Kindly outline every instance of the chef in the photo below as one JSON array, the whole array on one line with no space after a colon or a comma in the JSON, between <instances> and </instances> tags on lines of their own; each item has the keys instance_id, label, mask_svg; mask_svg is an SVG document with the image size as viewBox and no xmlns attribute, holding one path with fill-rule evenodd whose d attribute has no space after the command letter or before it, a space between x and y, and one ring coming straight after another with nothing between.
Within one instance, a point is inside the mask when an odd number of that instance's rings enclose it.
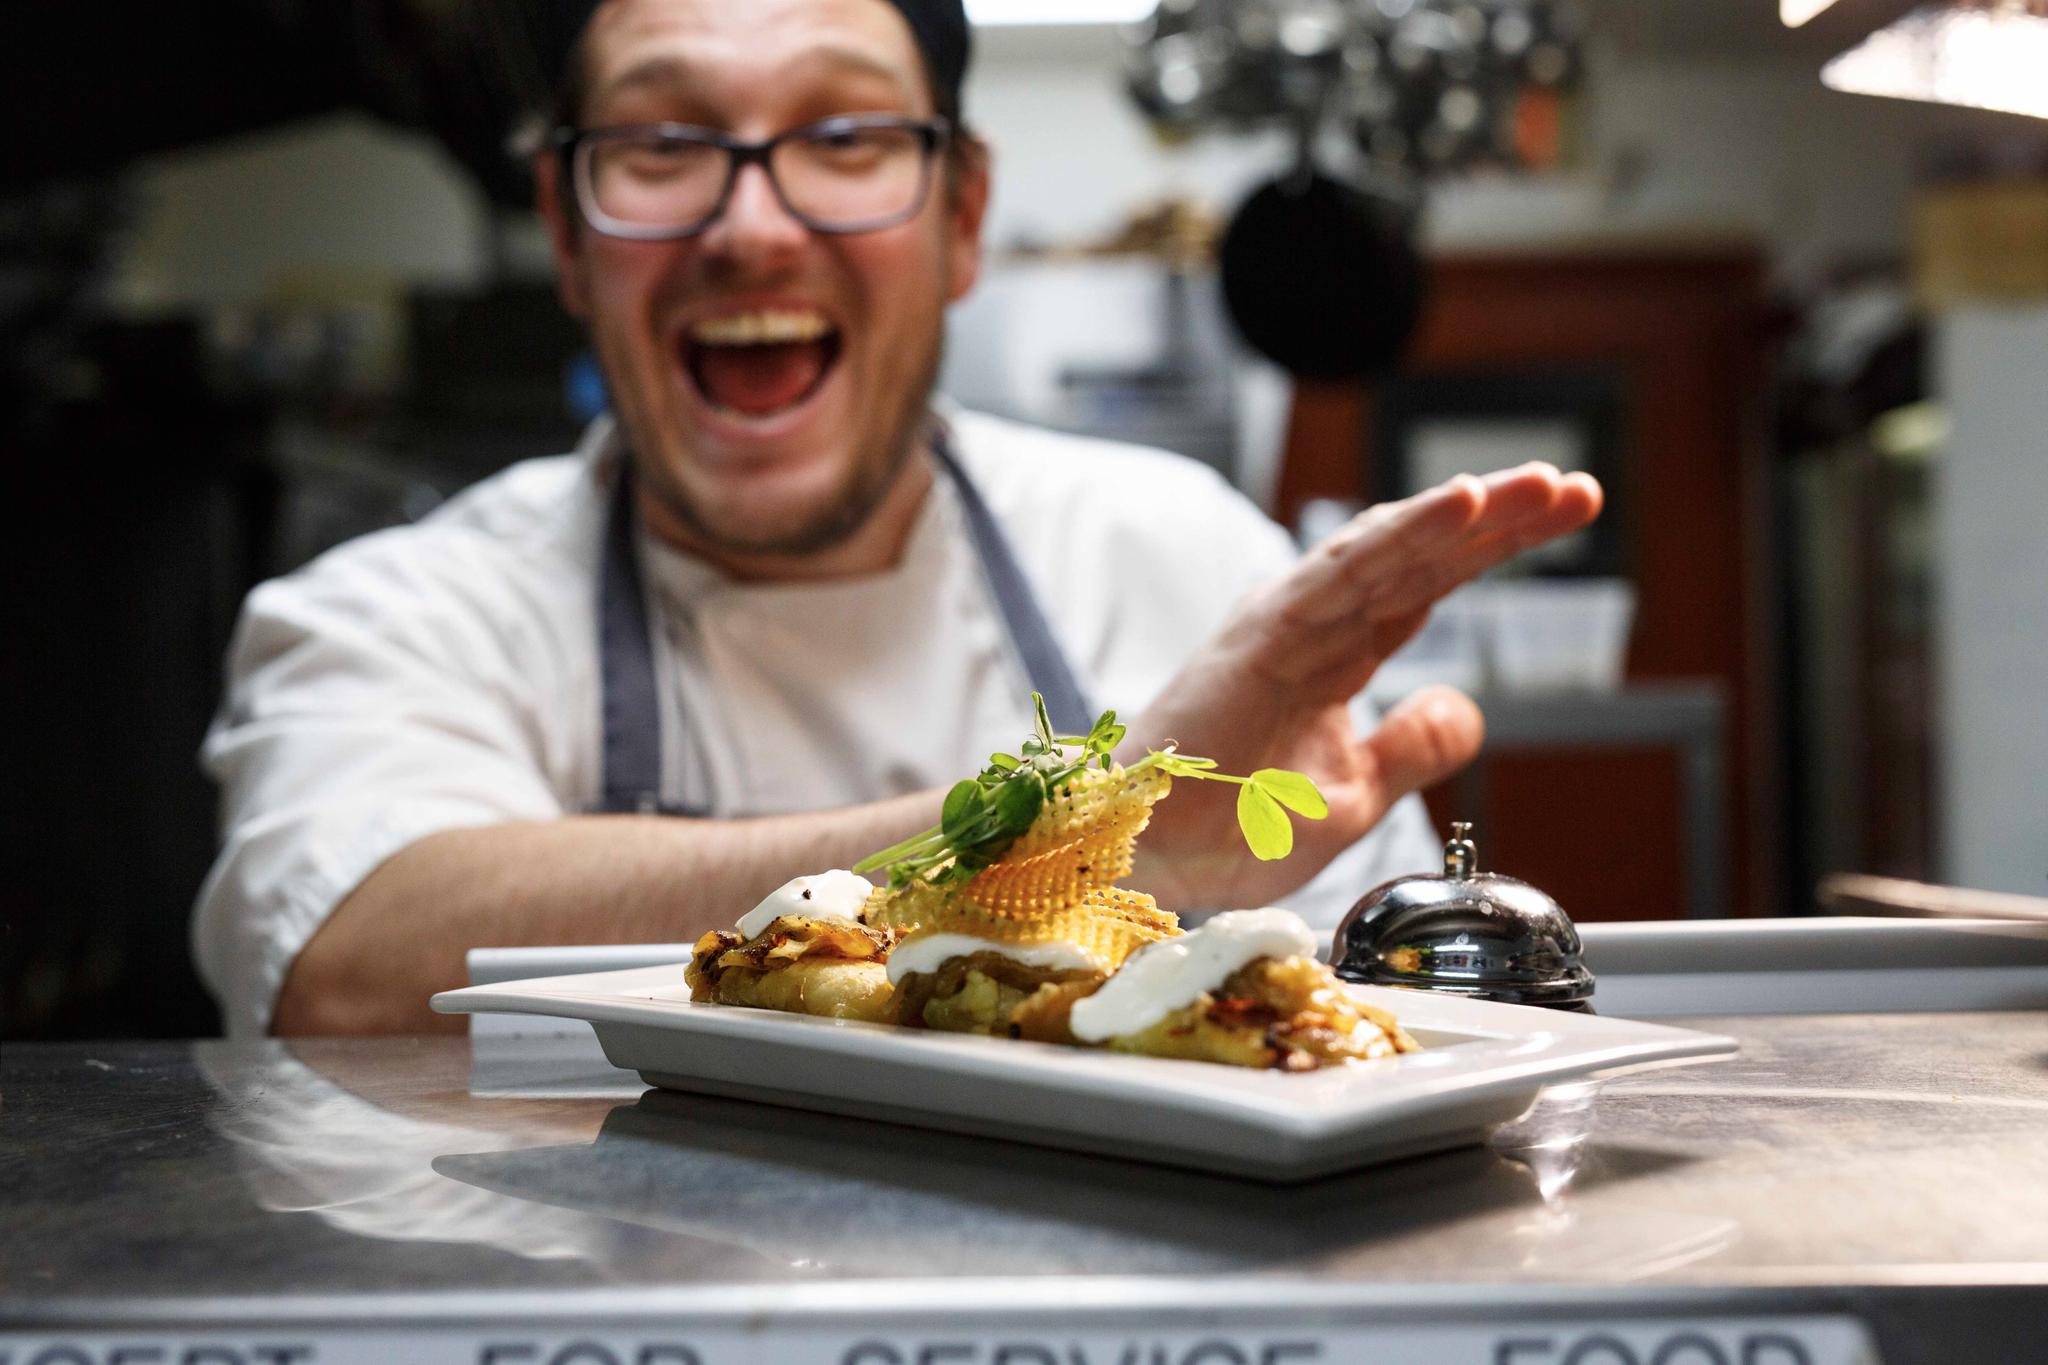
<instances>
[{"instance_id":1,"label":"chef","mask_svg":"<svg viewBox=\"0 0 2048 1365\"><path fill-rule=\"evenodd\" d=\"M1367 512L1299 562L1282 532L1201 466L1160 453L1038 431L951 408L933 397L945 309L976 282L991 155L961 119L969 32L959 0L604 0L588 9L561 83L557 134L534 164L565 306L588 326L614 405L571 455L514 465L414 525L361 538L250 594L231 653L229 689L202 758L222 786L224 846L194 911L195 954L234 1034L428 1030L428 994L460 983L471 945L692 941L794 874L841 866L935 822L942 788L1029 733L1034 689L1064 729L1117 707L1132 756L1172 741L1235 772L1285 766L1314 776L1332 807L1282 863L1256 863L1236 836L1230 793L1183 789L1159 808L1132 882L1181 910L1282 901L1327 926L1362 889L1435 856L1416 791L1474 755L1483 727L1471 701L1439 688L1375 718L1353 699L1445 591L1533 543L1577 529L1598 513L1598 485L1540 465L1450 484Z\"/></svg>"}]
</instances>

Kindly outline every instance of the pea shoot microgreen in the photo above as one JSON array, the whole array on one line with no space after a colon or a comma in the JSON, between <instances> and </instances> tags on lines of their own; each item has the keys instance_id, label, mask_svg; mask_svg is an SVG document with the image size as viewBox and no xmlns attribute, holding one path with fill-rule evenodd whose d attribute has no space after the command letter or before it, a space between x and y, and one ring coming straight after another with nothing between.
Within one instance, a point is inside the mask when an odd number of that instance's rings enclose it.
<instances>
[{"instance_id":1,"label":"pea shoot microgreen","mask_svg":"<svg viewBox=\"0 0 2048 1365\"><path fill-rule=\"evenodd\" d=\"M852 870L863 873L887 869L891 887L920 882L939 887L963 881L995 863L1035 821L1049 798L1087 768L1111 769L1113 752L1127 734L1113 711L1104 711L1086 735L1056 735L1040 694L1034 693L1035 732L1023 741L1018 754L994 753L983 771L952 786L944 801L939 825L861 860ZM1181 754L1170 745L1132 763L1130 773L1157 767L1172 776L1239 784L1237 815L1248 846L1261 861L1285 858L1294 846L1289 810L1312 820L1326 817L1329 807L1311 780L1301 773L1268 768L1243 777L1220 773L1214 760Z\"/></svg>"}]
</instances>

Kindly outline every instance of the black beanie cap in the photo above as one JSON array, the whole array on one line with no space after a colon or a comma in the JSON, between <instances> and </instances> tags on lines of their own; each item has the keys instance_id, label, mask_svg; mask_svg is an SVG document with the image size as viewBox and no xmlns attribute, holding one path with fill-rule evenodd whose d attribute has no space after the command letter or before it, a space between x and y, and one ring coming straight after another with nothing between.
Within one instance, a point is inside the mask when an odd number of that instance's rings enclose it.
<instances>
[{"instance_id":1,"label":"black beanie cap","mask_svg":"<svg viewBox=\"0 0 2048 1365\"><path fill-rule=\"evenodd\" d=\"M885 0L903 15L922 54L933 89L936 106L942 111L958 111L971 52L971 30L962 0ZM553 84L559 88L578 37L601 0L539 0L545 65Z\"/></svg>"}]
</instances>

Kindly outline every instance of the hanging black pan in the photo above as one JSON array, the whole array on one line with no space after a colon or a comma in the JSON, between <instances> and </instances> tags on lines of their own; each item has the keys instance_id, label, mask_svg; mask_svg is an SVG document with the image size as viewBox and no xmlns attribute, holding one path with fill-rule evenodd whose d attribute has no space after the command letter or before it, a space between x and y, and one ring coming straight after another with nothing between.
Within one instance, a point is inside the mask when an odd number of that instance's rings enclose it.
<instances>
[{"instance_id":1,"label":"hanging black pan","mask_svg":"<svg viewBox=\"0 0 2048 1365\"><path fill-rule=\"evenodd\" d=\"M1319 380L1365 379L1391 370L1413 332L1424 301L1424 271L1413 241L1411 215L1400 205L1311 169L1299 169L1260 187L1237 209L1221 246L1221 285L1229 313L1249 345L1298 377Z\"/></svg>"}]
</instances>

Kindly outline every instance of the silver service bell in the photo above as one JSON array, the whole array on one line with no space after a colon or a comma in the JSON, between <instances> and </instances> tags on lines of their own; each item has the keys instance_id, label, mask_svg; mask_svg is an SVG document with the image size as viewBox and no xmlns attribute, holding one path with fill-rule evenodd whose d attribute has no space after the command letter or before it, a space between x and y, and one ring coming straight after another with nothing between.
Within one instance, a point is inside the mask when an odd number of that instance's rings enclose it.
<instances>
[{"instance_id":1,"label":"silver service bell","mask_svg":"<svg viewBox=\"0 0 2048 1365\"><path fill-rule=\"evenodd\" d=\"M1453 837L1446 843L1444 873L1406 876L1382 884L1362 897L1339 925L1333 948L1334 971L1345 980L1365 984L1432 990L1501 1002L1590 1011L1595 979L1581 961L1581 941L1571 920L1553 898L1518 878L1477 871L1477 854L1468 823L1453 823Z\"/></svg>"}]
</instances>

